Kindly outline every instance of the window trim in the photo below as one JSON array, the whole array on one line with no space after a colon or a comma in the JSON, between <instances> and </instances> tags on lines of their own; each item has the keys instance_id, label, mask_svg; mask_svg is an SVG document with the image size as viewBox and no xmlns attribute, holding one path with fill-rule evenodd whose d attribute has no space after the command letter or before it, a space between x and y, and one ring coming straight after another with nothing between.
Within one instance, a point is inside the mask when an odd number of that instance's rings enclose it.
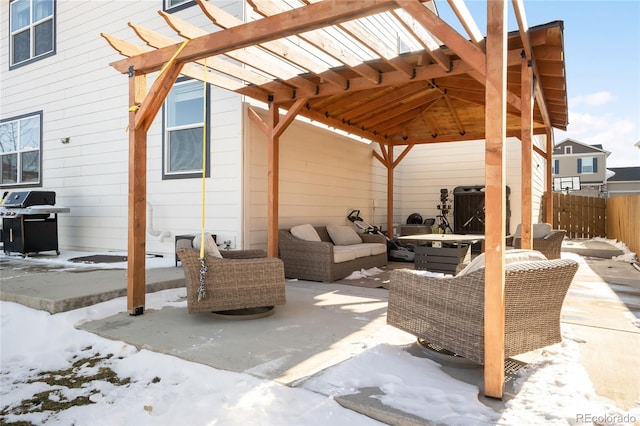
<instances>
[{"instance_id":1,"label":"window trim","mask_svg":"<svg viewBox=\"0 0 640 426\"><path fill-rule=\"evenodd\" d=\"M38 116L40 129L39 139L39 177L38 182L18 183L12 184L0 183L0 188L5 189L16 188L39 187L43 187L43 136L44 132L43 125L43 110L39 110L31 113L22 114L17 116L11 117L4 119L0 119L0 125L8 122L21 120L26 118ZM18 170L18 177L20 177L21 170ZM19 153L23 151L16 151Z\"/></svg>"},{"instance_id":2,"label":"window trim","mask_svg":"<svg viewBox=\"0 0 640 426\"><path fill-rule=\"evenodd\" d=\"M570 145L566 146L564 146L564 153L565 155L569 155L573 154L572 146Z\"/></svg>"},{"instance_id":3,"label":"window trim","mask_svg":"<svg viewBox=\"0 0 640 426\"><path fill-rule=\"evenodd\" d=\"M163 11L170 13L176 12L190 7L195 5L196 4L195 0L189 0L183 3L179 4L175 6L168 6L168 0L162 0Z\"/></svg>"},{"instance_id":4,"label":"window trim","mask_svg":"<svg viewBox=\"0 0 640 426\"><path fill-rule=\"evenodd\" d=\"M48 57L53 56L57 53L57 0L52 0L53 5L52 18L52 50L37 56L31 56L32 52L30 50L30 58L15 64L13 62L13 47L11 25L11 3L19 0L10 0L9 4L8 19L8 55L9 71L39 61ZM29 23L29 31L32 32L33 27L33 23ZM33 0L31 0L30 6Z\"/></svg>"},{"instance_id":5,"label":"window trim","mask_svg":"<svg viewBox=\"0 0 640 426\"><path fill-rule=\"evenodd\" d=\"M589 175L597 174L597 157L593 156L589 157L582 157L578 158L577 162L578 164L578 171L577 169L578 174L582 174ZM586 171L584 170L585 166L585 160L591 160L590 163L592 171Z\"/></svg>"},{"instance_id":6,"label":"window trim","mask_svg":"<svg viewBox=\"0 0 640 426\"><path fill-rule=\"evenodd\" d=\"M162 180L202 178L202 171L194 172L177 172L169 173L167 169L168 164L167 153L168 134L167 127L167 119L166 115L167 111L167 101L166 98L162 108ZM206 141L205 177L210 177L211 169L211 115L210 111L211 97L211 86L207 83L206 90L206 104L205 109L207 112L205 125L207 130ZM192 82L199 82L195 80L186 77L180 77L175 83Z\"/></svg>"},{"instance_id":7,"label":"window trim","mask_svg":"<svg viewBox=\"0 0 640 426\"><path fill-rule=\"evenodd\" d=\"M552 164L552 174L555 175L559 174L559 160L557 159L553 159Z\"/></svg>"}]
</instances>

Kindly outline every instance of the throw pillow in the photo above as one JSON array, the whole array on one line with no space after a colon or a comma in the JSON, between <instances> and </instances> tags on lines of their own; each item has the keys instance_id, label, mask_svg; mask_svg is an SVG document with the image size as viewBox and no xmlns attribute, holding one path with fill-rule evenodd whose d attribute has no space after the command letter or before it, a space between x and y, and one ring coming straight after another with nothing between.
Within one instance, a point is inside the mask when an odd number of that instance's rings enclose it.
<instances>
[{"instance_id":1,"label":"throw pillow","mask_svg":"<svg viewBox=\"0 0 640 426\"><path fill-rule=\"evenodd\" d=\"M290 229L291 234L296 237L303 240L308 241L315 241L319 242L321 240L317 232L314 227L310 224L304 224L302 225L295 226Z\"/></svg>"},{"instance_id":2,"label":"throw pillow","mask_svg":"<svg viewBox=\"0 0 640 426\"><path fill-rule=\"evenodd\" d=\"M522 249L516 249L514 250L507 250L505 253L505 265L518 262L532 261L547 260L547 258L541 253L539 251ZM458 276L465 275L485 267L485 253L481 253L466 266L463 270L458 273Z\"/></svg>"},{"instance_id":3,"label":"throw pillow","mask_svg":"<svg viewBox=\"0 0 640 426\"><path fill-rule=\"evenodd\" d=\"M206 255L218 258L223 258L211 234L209 233L204 233L204 250ZM193 247L198 250L200 250L201 244L202 234L197 234L193 241Z\"/></svg>"},{"instance_id":4,"label":"throw pillow","mask_svg":"<svg viewBox=\"0 0 640 426\"><path fill-rule=\"evenodd\" d=\"M362 240L355 230L351 226L343 225L327 225L327 231L331 239L335 245L342 246L349 245L358 244L362 243Z\"/></svg>"}]
</instances>

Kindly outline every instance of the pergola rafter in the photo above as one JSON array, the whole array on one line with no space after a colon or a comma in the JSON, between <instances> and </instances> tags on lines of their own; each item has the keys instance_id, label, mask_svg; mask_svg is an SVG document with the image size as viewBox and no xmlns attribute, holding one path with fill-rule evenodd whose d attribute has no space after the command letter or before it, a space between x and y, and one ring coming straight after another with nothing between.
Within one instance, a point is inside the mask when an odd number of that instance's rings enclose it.
<instances>
[{"instance_id":1,"label":"pergola rafter","mask_svg":"<svg viewBox=\"0 0 640 426\"><path fill-rule=\"evenodd\" d=\"M530 28L525 20L522 0L511 0L520 30L506 34L506 0L489 0L487 14L488 37L484 39L462 0L448 0L469 37L462 36L436 14L432 4L425 0L300 0L297 8L283 10L284 3L249 0L263 18L244 23L205 0L197 0L199 7L220 30L209 33L168 13L159 14L184 42L178 42L135 24L129 25L148 47L141 47L103 33L107 42L126 58L110 64L118 71L129 76L130 106L128 308L134 315L144 312L146 185L146 133L179 74L270 104L266 122L250 108L248 115L268 138L268 176L267 249L269 256L277 256L278 208L279 138L298 114L377 143L373 156L387 168L387 222L391 231L393 218L393 171L415 145L486 139L486 203L487 209L486 268L485 335L492 339L485 353L485 394L501 398L504 374L501 350L503 346L504 224L504 142L513 135L522 141L523 247L531 243L526 227L531 224L531 184L531 156L535 153L547 158L546 180L550 192L550 165L552 146L552 127L567 130L567 109L562 22L555 22ZM386 28L400 31L422 50L402 53L389 44L389 38L367 27L367 23L385 20L396 20ZM546 134L547 146L541 148L532 144L533 134ZM147 92L146 76L161 71ZM280 109L288 111L281 118Z\"/></svg>"}]
</instances>

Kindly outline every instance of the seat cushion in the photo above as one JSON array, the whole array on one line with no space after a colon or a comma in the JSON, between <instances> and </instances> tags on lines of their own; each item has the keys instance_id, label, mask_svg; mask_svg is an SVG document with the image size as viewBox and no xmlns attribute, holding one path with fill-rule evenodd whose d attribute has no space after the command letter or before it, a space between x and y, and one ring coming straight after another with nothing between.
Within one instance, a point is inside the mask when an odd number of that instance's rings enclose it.
<instances>
[{"instance_id":1,"label":"seat cushion","mask_svg":"<svg viewBox=\"0 0 640 426\"><path fill-rule=\"evenodd\" d=\"M334 263L340 263L350 261L356 259L356 252L350 248L352 246L333 246L334 259Z\"/></svg>"},{"instance_id":2,"label":"seat cushion","mask_svg":"<svg viewBox=\"0 0 640 426\"><path fill-rule=\"evenodd\" d=\"M321 240L317 232L314 227L310 224L304 224L302 225L295 226L290 229L291 234L296 237L303 240L308 241L314 241L319 242Z\"/></svg>"},{"instance_id":3,"label":"seat cushion","mask_svg":"<svg viewBox=\"0 0 640 426\"><path fill-rule=\"evenodd\" d=\"M520 262L543 260L548 260L543 254L535 250L515 249L505 251L505 265L513 263ZM485 267L485 253L482 253L474 259L462 270L456 275L458 276L465 275L483 268Z\"/></svg>"},{"instance_id":4,"label":"seat cushion","mask_svg":"<svg viewBox=\"0 0 640 426\"><path fill-rule=\"evenodd\" d=\"M351 226L343 225L327 225L326 229L331 239L335 245L340 246L344 246L356 244L361 244L362 240L355 230Z\"/></svg>"},{"instance_id":5,"label":"seat cushion","mask_svg":"<svg viewBox=\"0 0 640 426\"><path fill-rule=\"evenodd\" d=\"M386 253L387 249L386 244L378 243L363 243L359 245L365 247L369 248L369 255L377 255L381 254Z\"/></svg>"}]
</instances>

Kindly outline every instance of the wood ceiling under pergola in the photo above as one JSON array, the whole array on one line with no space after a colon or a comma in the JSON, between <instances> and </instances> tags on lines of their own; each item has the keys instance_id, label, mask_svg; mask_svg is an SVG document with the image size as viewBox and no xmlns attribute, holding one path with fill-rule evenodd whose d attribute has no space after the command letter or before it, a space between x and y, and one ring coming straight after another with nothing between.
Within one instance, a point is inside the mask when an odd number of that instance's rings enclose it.
<instances>
[{"instance_id":1,"label":"wood ceiling under pergola","mask_svg":"<svg viewBox=\"0 0 640 426\"><path fill-rule=\"evenodd\" d=\"M567 105L562 22L555 22L528 28L522 0L511 1L520 30L506 34L506 0L490 0L487 4L487 38L482 36L462 0L447 0L468 34L463 36L436 15L431 0L278 0L247 0L261 18L246 24L205 0L196 0L202 11L221 30L210 33L166 12L159 12L178 37L167 37L136 24L128 23L146 46L136 45L102 33L112 47L127 58L110 64L118 71L129 75L129 185L128 308L133 315L144 312L145 291L146 149L148 130L176 79L181 74L269 104L268 122L263 122L254 112L249 115L267 135L269 145L268 198L268 255L277 257L279 137L298 114L379 144L373 155L388 168L388 230L393 228L393 170L414 145L421 144L485 139L486 236L485 321L485 395L502 398L504 378L504 304L505 138L513 136L522 140L522 246L530 248L532 155L536 151L547 160L547 192L551 193L550 164L552 149L552 128L567 130ZM400 54L386 34L395 31L411 52ZM532 144L534 133L548 136L545 150ZM145 76L159 71L148 91ZM388 25L391 31L381 31L379 25ZM546 214L550 217L551 206L548 202ZM288 110L281 119L280 108Z\"/></svg>"}]
</instances>

